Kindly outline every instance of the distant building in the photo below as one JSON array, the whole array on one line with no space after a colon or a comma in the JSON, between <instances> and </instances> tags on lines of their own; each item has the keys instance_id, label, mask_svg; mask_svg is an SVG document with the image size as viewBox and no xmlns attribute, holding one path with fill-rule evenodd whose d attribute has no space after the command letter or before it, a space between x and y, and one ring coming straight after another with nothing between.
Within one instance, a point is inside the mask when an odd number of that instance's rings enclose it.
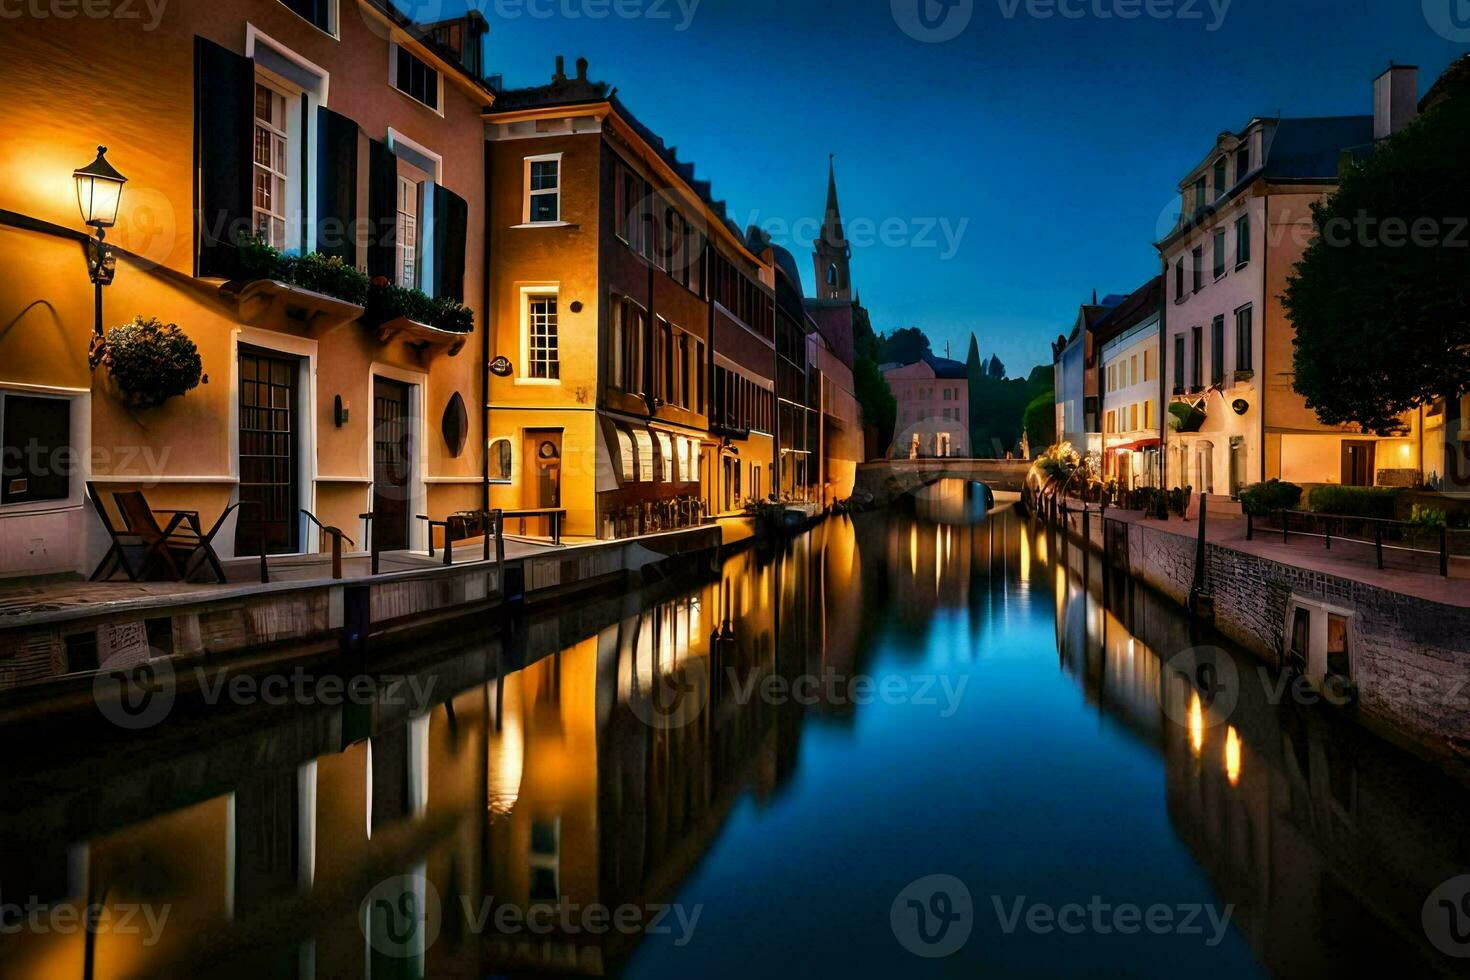
<instances>
[{"instance_id":1,"label":"distant building","mask_svg":"<svg viewBox=\"0 0 1470 980\"><path fill-rule=\"evenodd\" d=\"M895 458L943 458L969 455L969 386L966 365L961 362L926 354L921 360L905 365L893 364L883 365L883 372L897 402L897 420L894 442L889 455Z\"/></svg>"},{"instance_id":2,"label":"distant building","mask_svg":"<svg viewBox=\"0 0 1470 980\"><path fill-rule=\"evenodd\" d=\"M1056 403L1056 429L1058 441L1070 443L1079 453L1101 453L1096 355L1091 327L1126 297L1109 295L1099 303L1094 293L1093 302L1080 307L1077 319L1070 333L1059 337L1053 345Z\"/></svg>"},{"instance_id":3,"label":"distant building","mask_svg":"<svg viewBox=\"0 0 1470 980\"><path fill-rule=\"evenodd\" d=\"M1126 489L1160 485L1162 478L1162 437L1159 330L1162 313L1163 277L1155 277L1093 324L1091 329L1094 347L1098 353L1097 383L1101 401L1101 476L1116 481Z\"/></svg>"}]
</instances>

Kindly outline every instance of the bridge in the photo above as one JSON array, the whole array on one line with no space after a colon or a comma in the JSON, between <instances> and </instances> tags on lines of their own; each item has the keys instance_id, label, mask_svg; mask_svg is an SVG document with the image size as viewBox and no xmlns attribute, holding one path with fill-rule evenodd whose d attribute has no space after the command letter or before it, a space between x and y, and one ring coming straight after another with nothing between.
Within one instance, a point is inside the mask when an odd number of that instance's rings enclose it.
<instances>
[{"instance_id":1,"label":"bridge","mask_svg":"<svg viewBox=\"0 0 1470 980\"><path fill-rule=\"evenodd\" d=\"M880 503L888 503L903 495L945 479L952 479L983 483L994 491L1020 493L1024 488L1026 475L1031 465L1029 460L935 458L911 460L906 459L873 461L859 465L857 469L855 489L872 495Z\"/></svg>"}]
</instances>

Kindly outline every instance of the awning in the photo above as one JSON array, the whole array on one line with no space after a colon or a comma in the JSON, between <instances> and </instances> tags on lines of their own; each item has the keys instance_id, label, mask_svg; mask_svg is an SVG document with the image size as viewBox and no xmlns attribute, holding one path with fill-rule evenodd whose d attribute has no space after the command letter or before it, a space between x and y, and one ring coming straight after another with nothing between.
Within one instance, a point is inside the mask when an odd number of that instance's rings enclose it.
<instances>
[{"instance_id":1,"label":"awning","mask_svg":"<svg viewBox=\"0 0 1470 980\"><path fill-rule=\"evenodd\" d=\"M1151 438L1113 446L1107 447L1109 452L1135 452L1150 448L1156 448L1162 445L1162 440L1158 438Z\"/></svg>"}]
</instances>

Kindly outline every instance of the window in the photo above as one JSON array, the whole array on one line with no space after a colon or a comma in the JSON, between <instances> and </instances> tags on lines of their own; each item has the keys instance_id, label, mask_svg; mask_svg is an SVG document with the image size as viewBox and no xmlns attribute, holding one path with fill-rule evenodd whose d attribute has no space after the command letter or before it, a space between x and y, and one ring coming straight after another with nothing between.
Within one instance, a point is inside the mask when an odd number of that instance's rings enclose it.
<instances>
[{"instance_id":1,"label":"window","mask_svg":"<svg viewBox=\"0 0 1470 980\"><path fill-rule=\"evenodd\" d=\"M1157 353L1154 349L1150 348L1145 350L1144 354L1143 381L1147 382L1156 380L1158 376L1157 365Z\"/></svg>"},{"instance_id":2,"label":"window","mask_svg":"<svg viewBox=\"0 0 1470 980\"><path fill-rule=\"evenodd\" d=\"M1183 300L1185 292L1185 280L1184 261L1182 257L1176 262L1175 269L1175 294L1176 300Z\"/></svg>"},{"instance_id":3,"label":"window","mask_svg":"<svg viewBox=\"0 0 1470 980\"><path fill-rule=\"evenodd\" d=\"M524 170L526 193L523 212L523 222L529 224L560 223L560 168L561 154L545 156L526 158Z\"/></svg>"},{"instance_id":4,"label":"window","mask_svg":"<svg viewBox=\"0 0 1470 980\"><path fill-rule=\"evenodd\" d=\"M1246 372L1253 370L1253 309L1249 305L1236 311L1236 333L1237 371Z\"/></svg>"},{"instance_id":5,"label":"window","mask_svg":"<svg viewBox=\"0 0 1470 980\"><path fill-rule=\"evenodd\" d=\"M8 504L68 500L71 492L71 470L78 461L73 457L71 403L70 399L7 393L0 402L0 410L3 414L3 480L0 484L0 503Z\"/></svg>"},{"instance_id":6,"label":"window","mask_svg":"<svg viewBox=\"0 0 1470 980\"><path fill-rule=\"evenodd\" d=\"M1203 245L1193 249L1191 256L1192 258L1192 274L1193 288L1194 292L1198 293L1204 288L1203 267Z\"/></svg>"},{"instance_id":7,"label":"window","mask_svg":"<svg viewBox=\"0 0 1470 980\"><path fill-rule=\"evenodd\" d=\"M638 428L634 432L638 453L638 482L654 482L654 454L652 437L646 429Z\"/></svg>"},{"instance_id":8,"label":"window","mask_svg":"<svg viewBox=\"0 0 1470 980\"><path fill-rule=\"evenodd\" d=\"M418 258L420 185L407 177L400 175L398 179L397 204L397 217L398 285L406 289L417 289L420 283Z\"/></svg>"},{"instance_id":9,"label":"window","mask_svg":"<svg viewBox=\"0 0 1470 980\"><path fill-rule=\"evenodd\" d=\"M1227 176L1227 159L1223 155L1217 159L1214 165L1213 177L1214 183L1214 195L1217 200L1223 196L1228 189Z\"/></svg>"},{"instance_id":10,"label":"window","mask_svg":"<svg viewBox=\"0 0 1470 980\"><path fill-rule=\"evenodd\" d=\"M1218 384L1224 381L1225 365L1225 320L1223 315L1214 318L1212 325L1212 383Z\"/></svg>"},{"instance_id":11,"label":"window","mask_svg":"<svg viewBox=\"0 0 1470 980\"><path fill-rule=\"evenodd\" d=\"M1251 223L1248 213L1238 219L1235 226L1236 240L1236 258L1237 268L1245 265L1251 260Z\"/></svg>"},{"instance_id":12,"label":"window","mask_svg":"<svg viewBox=\"0 0 1470 980\"><path fill-rule=\"evenodd\" d=\"M1191 387L1197 389L1203 386L1203 340L1201 327L1194 327L1192 331L1193 362L1192 364Z\"/></svg>"},{"instance_id":13,"label":"window","mask_svg":"<svg viewBox=\"0 0 1470 980\"><path fill-rule=\"evenodd\" d=\"M1248 141L1241 148L1237 150L1235 155L1236 177L1237 184L1244 179L1246 175L1250 173L1251 167L1251 155Z\"/></svg>"},{"instance_id":14,"label":"window","mask_svg":"<svg viewBox=\"0 0 1470 980\"><path fill-rule=\"evenodd\" d=\"M490 469L489 479L493 482L510 482L512 478L512 445L510 440L506 438L497 438L492 441L489 449Z\"/></svg>"},{"instance_id":15,"label":"window","mask_svg":"<svg viewBox=\"0 0 1470 980\"><path fill-rule=\"evenodd\" d=\"M1155 401L1151 399L1144 403L1144 424L1143 428L1147 430L1153 430L1156 428L1155 415Z\"/></svg>"},{"instance_id":16,"label":"window","mask_svg":"<svg viewBox=\"0 0 1470 980\"><path fill-rule=\"evenodd\" d=\"M1137 431L1139 427L1139 405L1136 403L1129 406L1129 431Z\"/></svg>"},{"instance_id":17,"label":"window","mask_svg":"<svg viewBox=\"0 0 1470 980\"><path fill-rule=\"evenodd\" d=\"M1137 355L1132 355L1128 363L1128 382L1129 386L1138 384L1138 359Z\"/></svg>"},{"instance_id":18,"label":"window","mask_svg":"<svg viewBox=\"0 0 1470 980\"><path fill-rule=\"evenodd\" d=\"M660 482L671 483L674 478L673 444L670 434L663 432L656 432L659 455L659 466Z\"/></svg>"},{"instance_id":19,"label":"window","mask_svg":"<svg viewBox=\"0 0 1470 980\"><path fill-rule=\"evenodd\" d=\"M1205 209L1207 201L1206 199L1207 191L1205 177L1201 176L1196 181L1194 185L1194 209L1196 212Z\"/></svg>"},{"instance_id":20,"label":"window","mask_svg":"<svg viewBox=\"0 0 1470 980\"><path fill-rule=\"evenodd\" d=\"M647 321L647 312L625 297L614 296L612 302L612 325L610 333L611 380L614 386L630 394L643 394L643 367L644 333Z\"/></svg>"},{"instance_id":21,"label":"window","mask_svg":"<svg viewBox=\"0 0 1470 980\"><path fill-rule=\"evenodd\" d=\"M680 333L678 340L679 349L677 356L679 371L678 404L683 408L688 409L692 408L691 395L691 376L698 372L698 365L692 361L691 338L687 333Z\"/></svg>"},{"instance_id":22,"label":"window","mask_svg":"<svg viewBox=\"0 0 1470 980\"><path fill-rule=\"evenodd\" d=\"M705 392L706 378L704 367L706 362L705 353L705 344L701 341L695 341L695 353L696 363L694 368L697 381L697 400L693 409L700 413L706 413L706 399Z\"/></svg>"},{"instance_id":23,"label":"window","mask_svg":"<svg viewBox=\"0 0 1470 980\"><path fill-rule=\"evenodd\" d=\"M527 371L526 378L553 381L559 379L558 315L558 299L556 295L536 294L527 294L525 314Z\"/></svg>"},{"instance_id":24,"label":"window","mask_svg":"<svg viewBox=\"0 0 1470 980\"><path fill-rule=\"evenodd\" d=\"M1185 359L1185 339L1183 333L1174 337L1174 384L1176 389L1183 390L1185 383L1184 363Z\"/></svg>"},{"instance_id":25,"label":"window","mask_svg":"<svg viewBox=\"0 0 1470 980\"><path fill-rule=\"evenodd\" d=\"M1117 386L1116 365L1108 365L1106 380L1106 388L1108 392L1112 392L1116 390Z\"/></svg>"},{"instance_id":26,"label":"window","mask_svg":"<svg viewBox=\"0 0 1470 980\"><path fill-rule=\"evenodd\" d=\"M287 190L290 164L288 130L288 96L257 79L255 96L254 149L253 223L256 235L271 246L283 250L287 247Z\"/></svg>"},{"instance_id":27,"label":"window","mask_svg":"<svg viewBox=\"0 0 1470 980\"><path fill-rule=\"evenodd\" d=\"M634 447L632 436L625 429L617 428L616 433L620 457L622 477L625 482L634 482L636 478Z\"/></svg>"},{"instance_id":28,"label":"window","mask_svg":"<svg viewBox=\"0 0 1470 980\"><path fill-rule=\"evenodd\" d=\"M390 45L390 84L399 91L438 112L440 103L440 74L402 46Z\"/></svg>"},{"instance_id":29,"label":"window","mask_svg":"<svg viewBox=\"0 0 1470 980\"><path fill-rule=\"evenodd\" d=\"M321 30L329 34L336 35L336 0L280 0L285 6Z\"/></svg>"},{"instance_id":30,"label":"window","mask_svg":"<svg viewBox=\"0 0 1470 980\"><path fill-rule=\"evenodd\" d=\"M1214 277L1217 281L1226 275L1226 230L1222 228L1214 232L1213 243L1213 267Z\"/></svg>"}]
</instances>

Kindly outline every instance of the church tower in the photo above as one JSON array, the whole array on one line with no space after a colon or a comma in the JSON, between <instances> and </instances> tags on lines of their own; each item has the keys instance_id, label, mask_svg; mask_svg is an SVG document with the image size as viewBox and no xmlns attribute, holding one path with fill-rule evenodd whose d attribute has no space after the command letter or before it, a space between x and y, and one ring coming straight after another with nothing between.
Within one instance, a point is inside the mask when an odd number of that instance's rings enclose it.
<instances>
[{"instance_id":1,"label":"church tower","mask_svg":"<svg viewBox=\"0 0 1470 980\"><path fill-rule=\"evenodd\" d=\"M851 248L845 236L841 218L835 181L835 165L829 157L829 184L825 214L820 238L816 241L814 255L816 292L818 300L852 302L852 289L850 271Z\"/></svg>"}]
</instances>

